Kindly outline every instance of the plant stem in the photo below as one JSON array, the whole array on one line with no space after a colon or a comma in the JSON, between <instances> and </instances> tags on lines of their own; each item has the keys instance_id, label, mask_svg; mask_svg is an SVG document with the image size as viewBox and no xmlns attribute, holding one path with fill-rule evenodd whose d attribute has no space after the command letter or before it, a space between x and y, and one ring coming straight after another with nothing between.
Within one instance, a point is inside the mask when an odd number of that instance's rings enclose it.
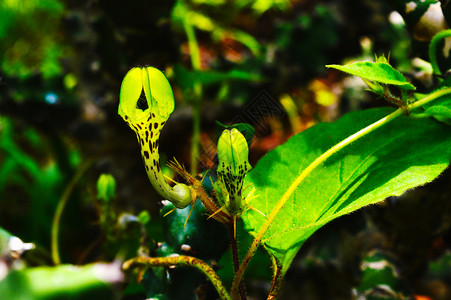
<instances>
[{"instance_id":1,"label":"plant stem","mask_svg":"<svg viewBox=\"0 0 451 300\"><path fill-rule=\"evenodd\" d=\"M311 163L306 169L304 169L283 195L266 220L255 237L253 242L247 254L243 260L233 282L231 291L232 297L236 294L241 279L248 264L261 242L268 229L273 222L280 211L306 177L315 169L340 150L377 129L385 125L406 113L447 94L451 94L451 88L446 88L435 92L418 101L406 106L401 107L389 115L364 128L340 142L325 152Z\"/></svg>"},{"instance_id":2,"label":"plant stem","mask_svg":"<svg viewBox=\"0 0 451 300\"><path fill-rule=\"evenodd\" d=\"M433 73L436 74L440 75L442 74L439 67L438 63L437 56L436 57L438 43L443 39L451 36L451 29L447 29L449 30L444 30L440 32L433 37L429 46L429 56L431 65L433 69Z\"/></svg>"},{"instance_id":3,"label":"plant stem","mask_svg":"<svg viewBox=\"0 0 451 300\"><path fill-rule=\"evenodd\" d=\"M232 300L231 299L224 286L221 280L217 274L208 264L201 260L194 257L181 255L182 256L168 257L136 257L126 261L123 264L123 270L125 271L135 266L139 265L143 265L147 267L151 267L162 266L166 267L173 266L188 266L193 267L197 269L203 273L211 282L217 291L222 300L228 300Z\"/></svg>"},{"instance_id":4,"label":"plant stem","mask_svg":"<svg viewBox=\"0 0 451 300\"><path fill-rule=\"evenodd\" d=\"M200 126L201 96L202 98L202 87L201 83L197 82L194 85L194 95L193 116L193 130L191 148L191 156L190 171L194 176L197 172L197 160L199 156ZM185 16L183 19L183 24L184 30L187 36L191 62L192 66L194 70L201 70L201 60L200 51L193 27L189 20L188 10L185 6Z\"/></svg>"},{"instance_id":5,"label":"plant stem","mask_svg":"<svg viewBox=\"0 0 451 300\"><path fill-rule=\"evenodd\" d=\"M66 187L58 203L53 220L52 224L51 239L51 252L53 263L56 265L60 264L61 262L59 254L58 239L60 220L65 207L70 196L76 184L79 180L83 174L88 168L92 164L93 160L89 159L82 163Z\"/></svg>"},{"instance_id":6,"label":"plant stem","mask_svg":"<svg viewBox=\"0 0 451 300\"><path fill-rule=\"evenodd\" d=\"M232 220L228 224L228 225L230 236L232 256L234 266L234 270L236 274L237 273L239 269L239 259L236 234L236 224L237 220L235 215ZM242 282L240 282L239 289L241 299L244 300L246 299L246 296Z\"/></svg>"},{"instance_id":7,"label":"plant stem","mask_svg":"<svg viewBox=\"0 0 451 300\"><path fill-rule=\"evenodd\" d=\"M195 94L194 104L192 108L193 108L193 128L191 146L190 171L191 174L196 175L199 156L200 135L201 127L201 87L200 83L195 83L195 91L198 90Z\"/></svg>"},{"instance_id":8,"label":"plant stem","mask_svg":"<svg viewBox=\"0 0 451 300\"><path fill-rule=\"evenodd\" d=\"M281 289L284 276L284 274L282 274L282 267L277 261L275 257L271 257L274 271L273 281L272 279L271 287L267 300L271 300L276 299Z\"/></svg>"}]
</instances>

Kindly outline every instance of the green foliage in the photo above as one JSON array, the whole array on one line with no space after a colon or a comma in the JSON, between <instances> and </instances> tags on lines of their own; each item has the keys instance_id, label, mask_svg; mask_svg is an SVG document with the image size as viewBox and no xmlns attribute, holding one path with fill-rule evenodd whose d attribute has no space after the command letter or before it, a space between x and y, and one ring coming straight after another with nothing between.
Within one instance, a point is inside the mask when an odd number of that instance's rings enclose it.
<instances>
[{"instance_id":1,"label":"green foliage","mask_svg":"<svg viewBox=\"0 0 451 300\"><path fill-rule=\"evenodd\" d=\"M258 41L251 35L242 30L235 28L230 24L230 20L233 20L233 14L237 15L243 7L245 3L234 2L232 3L215 3L203 2L208 6L214 4L214 6L208 7L212 10L219 10L226 7L229 13L225 19L218 21L204 12L191 6L188 1L177 0L172 12L172 16L173 22L181 27L187 26L207 32L209 32L214 40L218 40L226 38L231 38L243 44L255 55L259 55L261 51L261 47ZM261 13L271 8L274 3L272 1L260 0L254 3L256 11Z\"/></svg>"},{"instance_id":2,"label":"green foliage","mask_svg":"<svg viewBox=\"0 0 451 300\"><path fill-rule=\"evenodd\" d=\"M441 99L439 99L435 102L430 105L426 106L423 113L421 113L421 115L426 117L430 116L446 124L451 125L451 99L449 96L445 96Z\"/></svg>"},{"instance_id":3,"label":"green foliage","mask_svg":"<svg viewBox=\"0 0 451 300\"><path fill-rule=\"evenodd\" d=\"M365 62L356 62L351 64L345 65L328 65L325 67L333 68L347 73L353 75L360 77L365 80L369 80L378 83L398 86L399 87L405 90L414 90L415 88L412 84L407 81L401 73L385 62L371 62L367 61Z\"/></svg>"},{"instance_id":4,"label":"green foliage","mask_svg":"<svg viewBox=\"0 0 451 300\"><path fill-rule=\"evenodd\" d=\"M67 163L71 167L70 162L58 161L58 154L64 156L65 146L61 141L55 140L51 142L47 140L33 128L23 128L24 135L19 136L14 133L21 127L11 119L4 117L0 117L0 151L2 162L0 166L0 197L4 206L2 206L0 212L4 213L5 209L14 209L18 204L17 197L24 197L32 208L33 214L21 214L16 216L14 222L16 230L15 234L26 234L22 238L44 243L48 240L52 213L62 190L61 186L65 178L65 171L62 167ZM25 191L12 198L6 196L12 188Z\"/></svg>"},{"instance_id":5,"label":"green foliage","mask_svg":"<svg viewBox=\"0 0 451 300\"><path fill-rule=\"evenodd\" d=\"M212 219L206 219L205 214L206 210L200 202L196 202L190 215L191 205L184 209L178 209L166 215L170 211L175 207L171 204L165 205L161 212L161 216L167 215L162 220L165 240L166 244L170 249L161 252L162 256L168 255L172 253L196 253L196 257L204 259L216 259L220 257L226 249L228 244L226 238L227 232L223 226ZM188 248L182 245L190 246Z\"/></svg>"},{"instance_id":6,"label":"green foliage","mask_svg":"<svg viewBox=\"0 0 451 300\"><path fill-rule=\"evenodd\" d=\"M379 251L375 251L367 255L362 262L361 267L363 274L361 283L356 289L358 295L367 299L403 299L407 298L406 294L407 290L405 283L400 273L400 271L396 266L394 261L390 257L390 256Z\"/></svg>"},{"instance_id":7,"label":"green foliage","mask_svg":"<svg viewBox=\"0 0 451 300\"><path fill-rule=\"evenodd\" d=\"M239 299L265 297L272 277L269 298L412 298L419 294L438 299L428 279L444 284L438 291L450 298L449 214L446 210L448 193L446 176L416 192L404 192L432 181L450 164L451 82L447 75L451 59L446 40L451 31L440 31L451 19L451 5L438 0L390 1L321 1L259 0L95 1L87 6L84 1L34 0L3 0L0 11L0 298L17 299L139 299ZM336 69L362 78L372 91L398 107L361 110L376 105L374 95L364 93L360 80L336 76ZM112 113L119 97L119 113L136 134L147 174L155 189L149 187L132 135ZM393 196L399 196L343 219L339 217ZM167 122L161 142L162 154L170 163L160 166L159 152L160 130ZM403 231L415 231L415 243L402 243ZM286 281L283 277L301 246L303 250ZM394 69L383 56L369 63L372 53L389 53ZM441 212L417 209L433 205L443 208ZM360 61L343 66L323 64L342 61ZM403 265L383 253L390 253L410 265ZM242 183L251 162L256 165ZM357 110L334 122L340 115ZM288 288L281 293L282 280ZM374 252L379 247L392 251ZM191 162L190 173L183 166ZM393 10L403 15L405 24Z\"/></svg>"},{"instance_id":8,"label":"green foliage","mask_svg":"<svg viewBox=\"0 0 451 300\"><path fill-rule=\"evenodd\" d=\"M6 299L29 300L72 299L111 299L113 296L113 289L114 285L120 283L123 275L118 264L112 264L98 263L78 267L71 265L61 265L57 267L44 267L28 268L10 272L7 277L0 281L0 294Z\"/></svg>"},{"instance_id":9,"label":"green foliage","mask_svg":"<svg viewBox=\"0 0 451 300\"><path fill-rule=\"evenodd\" d=\"M193 89L196 84L201 84L210 85L216 83L223 83L232 80L251 81L255 82L264 80L261 76L247 71L236 69L226 72L204 71L195 71L197 70L190 71L185 68L181 65L176 65L174 69L175 75L180 88L187 89Z\"/></svg>"},{"instance_id":10,"label":"green foliage","mask_svg":"<svg viewBox=\"0 0 451 300\"><path fill-rule=\"evenodd\" d=\"M171 204L165 205L161 211L161 220L164 236L164 243L156 249L156 255L163 257L173 255L176 253L182 255L194 255L207 261L219 259L227 248L227 232L223 226L212 219L207 219L205 215L205 209L199 201L193 207L189 206L187 208L174 210L175 207ZM146 293L147 297L169 297L166 299L195 299L195 291L199 285L205 283L205 278L198 272L192 269L184 268L169 270L161 268L151 268L144 277L143 282L146 289Z\"/></svg>"},{"instance_id":11,"label":"green foliage","mask_svg":"<svg viewBox=\"0 0 451 300\"><path fill-rule=\"evenodd\" d=\"M451 158L451 132L448 127L430 120L419 120L402 117L375 131L350 145L346 150L337 153L321 167L315 169L294 191L290 196L290 201L286 204L265 235L262 242L265 247L282 265L285 272L295 255L307 238L323 225L336 218L354 211L364 206L382 201L389 196L401 195L405 191L433 180L447 167ZM262 158L246 178L246 184L250 184L257 189L258 197L251 204L266 214L270 213L299 175L311 162L329 148L355 131L387 115L392 109L382 108L351 113L330 124L320 124L291 138L287 143L276 148ZM255 236L265 221L264 217L251 209L242 214L246 229ZM407 128L411 134L404 134Z\"/></svg>"},{"instance_id":12,"label":"green foliage","mask_svg":"<svg viewBox=\"0 0 451 300\"><path fill-rule=\"evenodd\" d=\"M27 0L23 1L10 0L4 1L0 7L0 39L2 39L0 46L1 70L10 76L16 76L20 78L25 78L37 73L39 73L46 78L57 76L62 73L62 68L60 60L65 53L66 48L60 41L58 37L58 30L60 19L64 12L64 7L58 0L40 1Z\"/></svg>"}]
</instances>

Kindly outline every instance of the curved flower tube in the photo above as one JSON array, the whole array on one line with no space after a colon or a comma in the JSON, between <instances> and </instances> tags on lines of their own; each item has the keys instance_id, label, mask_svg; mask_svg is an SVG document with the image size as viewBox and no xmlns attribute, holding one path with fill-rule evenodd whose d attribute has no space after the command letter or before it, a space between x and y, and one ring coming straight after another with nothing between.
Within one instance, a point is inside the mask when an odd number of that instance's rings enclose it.
<instances>
[{"instance_id":1,"label":"curved flower tube","mask_svg":"<svg viewBox=\"0 0 451 300\"><path fill-rule=\"evenodd\" d=\"M118 113L136 134L141 150L142 156L149 179L156 191L166 199L173 203L176 208L184 208L195 200L196 196L193 189L184 184L177 184L172 187L168 184L161 171L158 148L160 133L170 114L173 112L175 104L172 90L168 81L162 72L155 68L151 67L143 68L132 68L125 76L122 82L120 93L120 100Z\"/></svg>"}]
</instances>

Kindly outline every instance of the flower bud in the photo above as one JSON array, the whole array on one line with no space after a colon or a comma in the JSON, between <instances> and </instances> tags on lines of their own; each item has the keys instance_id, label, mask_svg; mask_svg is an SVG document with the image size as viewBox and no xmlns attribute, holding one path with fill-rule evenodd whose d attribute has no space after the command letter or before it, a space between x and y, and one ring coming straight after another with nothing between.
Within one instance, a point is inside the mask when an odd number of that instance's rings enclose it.
<instances>
[{"instance_id":1,"label":"flower bud","mask_svg":"<svg viewBox=\"0 0 451 300\"><path fill-rule=\"evenodd\" d=\"M219 164L218 167L217 172L225 187L229 195L225 200L225 205L228 212L234 215L241 213L244 205L244 202L242 198L242 190L244 178L251 167L248 161L248 145L245 138L236 128L224 130L218 142L217 152Z\"/></svg>"},{"instance_id":2,"label":"flower bud","mask_svg":"<svg viewBox=\"0 0 451 300\"><path fill-rule=\"evenodd\" d=\"M116 197L116 192L115 194L116 186L116 182L114 178L111 174L101 174L97 182L97 198L104 201L109 202Z\"/></svg>"}]
</instances>

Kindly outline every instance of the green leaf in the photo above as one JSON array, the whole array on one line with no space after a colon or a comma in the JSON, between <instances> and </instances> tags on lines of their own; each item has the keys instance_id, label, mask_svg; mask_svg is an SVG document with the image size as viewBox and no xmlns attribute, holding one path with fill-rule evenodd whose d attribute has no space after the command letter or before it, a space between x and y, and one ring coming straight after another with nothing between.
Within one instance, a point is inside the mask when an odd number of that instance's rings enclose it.
<instances>
[{"instance_id":1,"label":"green leaf","mask_svg":"<svg viewBox=\"0 0 451 300\"><path fill-rule=\"evenodd\" d=\"M445 123L449 125L451 125L451 98L447 98L432 106L427 108L426 109L424 113L426 115L432 116L438 120Z\"/></svg>"},{"instance_id":2,"label":"green leaf","mask_svg":"<svg viewBox=\"0 0 451 300\"><path fill-rule=\"evenodd\" d=\"M403 299L412 298L407 296L406 285L405 278L399 275L400 273L395 263L389 254L377 250L369 253L367 257L362 262L360 267L361 267L363 274L361 281L358 287L356 287L356 291L359 296L368 299ZM380 292L383 287L383 297Z\"/></svg>"},{"instance_id":3,"label":"green leaf","mask_svg":"<svg viewBox=\"0 0 451 300\"><path fill-rule=\"evenodd\" d=\"M429 103L422 107L423 112L416 114L418 116L432 117L439 121L449 125L451 125L451 97L448 95L446 95ZM440 85L444 88L449 86L449 79L443 81L448 83L445 85Z\"/></svg>"},{"instance_id":4,"label":"green leaf","mask_svg":"<svg viewBox=\"0 0 451 300\"><path fill-rule=\"evenodd\" d=\"M388 64L381 62L376 62L364 61L345 65L328 65L325 67L336 69L347 73L353 75L360 77L365 80L369 80L380 83L399 86L401 88L407 90L414 90L415 88L412 84L407 81L401 73Z\"/></svg>"},{"instance_id":5,"label":"green leaf","mask_svg":"<svg viewBox=\"0 0 451 300\"><path fill-rule=\"evenodd\" d=\"M228 245L227 232L226 228L220 223L206 217L206 210L200 201L197 201L191 213L192 204L185 208L176 210L162 218L162 222L166 244L177 253L187 253L182 251L182 245L189 245L191 250L188 253L195 253L197 258L206 259L216 259L220 257L227 248ZM173 204L168 204L162 208L160 213L162 217L174 208Z\"/></svg>"},{"instance_id":6,"label":"green leaf","mask_svg":"<svg viewBox=\"0 0 451 300\"><path fill-rule=\"evenodd\" d=\"M248 72L236 69L231 70L227 72L201 71L190 71L181 65L180 64L176 64L174 69L177 81L180 87L184 89L191 88L197 83L201 83L207 85L217 83L221 83L227 80L231 80L252 81L256 82L264 80L261 76Z\"/></svg>"},{"instance_id":7,"label":"green leaf","mask_svg":"<svg viewBox=\"0 0 451 300\"><path fill-rule=\"evenodd\" d=\"M442 124L429 119L414 119L403 116L378 129L343 149L330 158L321 166L313 170L307 178L296 187L287 203L282 209L262 239L262 244L282 265L282 272L286 272L292 260L306 239L322 226L335 218L347 214L367 205L379 202L390 196L398 196L407 190L431 181L439 175L448 165L451 159L451 130ZM327 150L352 134L394 111L388 107L350 113L333 123L321 123L293 137L264 156L246 177L244 186L249 184L255 188L258 196L248 203L268 216L282 196L306 167ZM250 208L242 214L246 230L255 236L267 218Z\"/></svg>"},{"instance_id":8,"label":"green leaf","mask_svg":"<svg viewBox=\"0 0 451 300\"><path fill-rule=\"evenodd\" d=\"M11 271L4 279L0 281L0 294L3 299L31 300L58 299L112 299L114 292L114 287L123 281L123 274L118 263L109 264L101 263L97 263L79 267L71 265L60 265L56 267L40 267Z\"/></svg>"}]
</instances>

